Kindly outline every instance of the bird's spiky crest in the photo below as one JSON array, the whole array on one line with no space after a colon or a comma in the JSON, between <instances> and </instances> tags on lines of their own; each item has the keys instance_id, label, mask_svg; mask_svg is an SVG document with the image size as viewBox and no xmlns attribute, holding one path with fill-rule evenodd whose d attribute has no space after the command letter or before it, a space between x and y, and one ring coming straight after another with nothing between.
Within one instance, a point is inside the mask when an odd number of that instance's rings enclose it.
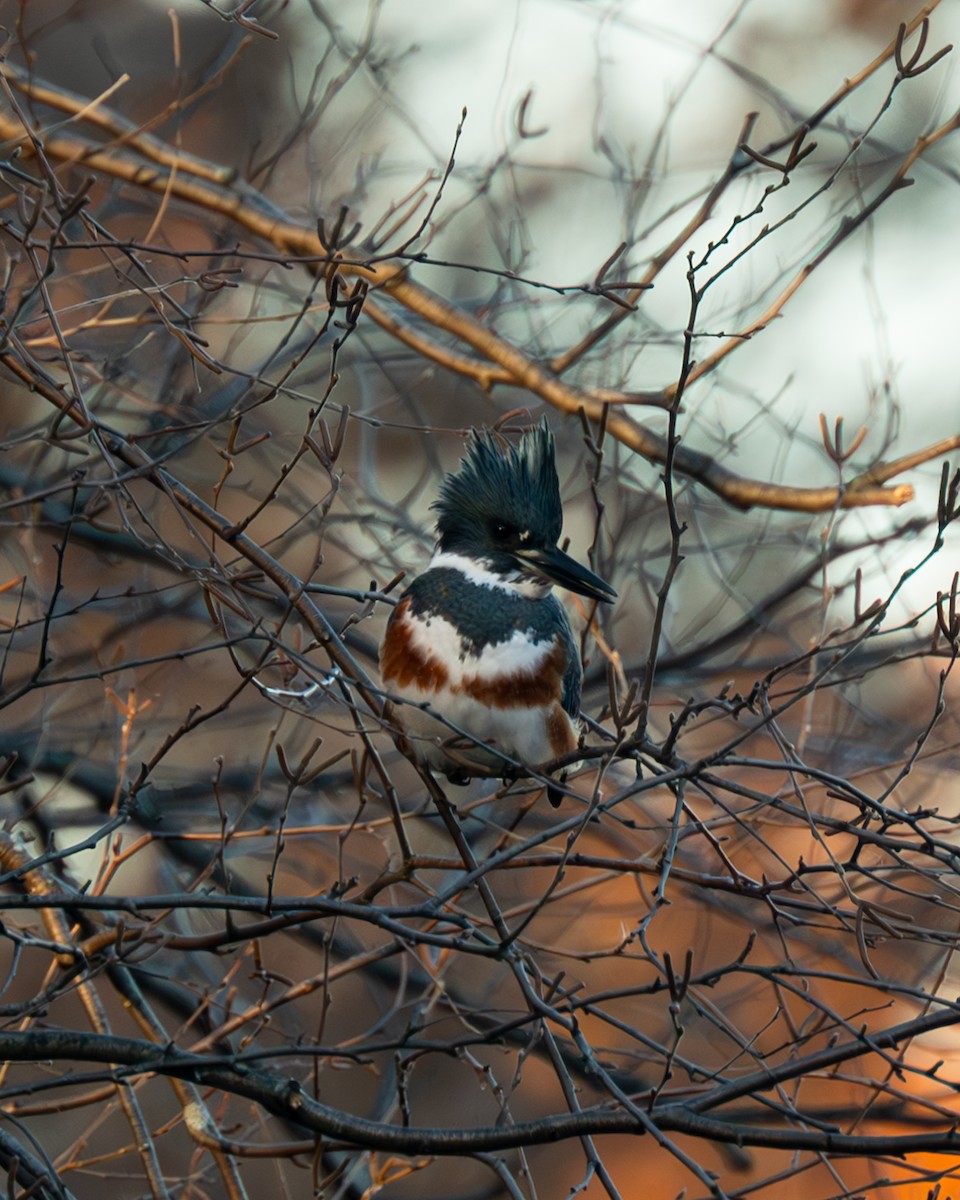
<instances>
[{"instance_id":1,"label":"bird's spiky crest","mask_svg":"<svg viewBox=\"0 0 960 1200\"><path fill-rule=\"evenodd\" d=\"M457 472L449 474L444 480L432 508L438 513L437 527L440 549L452 551L471 548L492 522L498 520L529 531L531 544L555 545L562 530L562 510L553 436L544 417L538 426L523 435L517 446L507 444L490 430L473 431L464 457Z\"/></svg>"}]
</instances>

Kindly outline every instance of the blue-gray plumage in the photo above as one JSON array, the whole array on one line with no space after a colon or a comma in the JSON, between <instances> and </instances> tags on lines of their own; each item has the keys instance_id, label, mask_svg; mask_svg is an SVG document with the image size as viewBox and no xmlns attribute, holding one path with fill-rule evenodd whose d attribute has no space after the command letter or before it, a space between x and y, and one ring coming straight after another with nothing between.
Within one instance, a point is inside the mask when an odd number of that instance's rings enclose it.
<instances>
[{"instance_id":1,"label":"blue-gray plumage","mask_svg":"<svg viewBox=\"0 0 960 1200\"><path fill-rule=\"evenodd\" d=\"M571 717L579 714L582 673L578 649L565 611L556 596L551 593L540 599L532 599L517 593L498 593L495 604L491 604L489 586L470 581L461 571L448 567L432 567L415 579L402 596L410 601L409 612L412 617L421 619L428 630L434 614L441 614L454 628L460 640L460 660L465 661L467 656L480 657L485 649L507 641L516 633L522 633L531 644L552 648L556 641L562 642L567 668L563 676L562 707Z\"/></svg>"}]
</instances>

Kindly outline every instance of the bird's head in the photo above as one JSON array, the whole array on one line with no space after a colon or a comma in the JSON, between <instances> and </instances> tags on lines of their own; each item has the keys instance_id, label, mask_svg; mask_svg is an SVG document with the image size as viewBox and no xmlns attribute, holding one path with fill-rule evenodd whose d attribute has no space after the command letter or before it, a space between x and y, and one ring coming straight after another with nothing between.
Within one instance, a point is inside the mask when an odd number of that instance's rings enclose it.
<instances>
[{"instance_id":1,"label":"bird's head","mask_svg":"<svg viewBox=\"0 0 960 1200\"><path fill-rule=\"evenodd\" d=\"M616 598L616 592L592 572L558 548L563 516L552 434L544 418L536 428L524 434L514 447L489 430L474 431L459 469L444 479L435 504L439 550L475 560L502 578L554 583L590 598L608 602Z\"/></svg>"}]
</instances>

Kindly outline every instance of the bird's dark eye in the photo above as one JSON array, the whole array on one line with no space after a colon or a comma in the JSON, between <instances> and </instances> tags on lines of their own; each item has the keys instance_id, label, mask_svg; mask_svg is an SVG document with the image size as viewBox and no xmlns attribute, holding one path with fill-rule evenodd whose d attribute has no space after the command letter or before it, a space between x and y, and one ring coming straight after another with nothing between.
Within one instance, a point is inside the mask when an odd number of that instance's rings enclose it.
<instances>
[{"instance_id":1,"label":"bird's dark eye","mask_svg":"<svg viewBox=\"0 0 960 1200\"><path fill-rule=\"evenodd\" d=\"M494 521L491 527L491 531L494 537L499 541L507 541L516 535L516 527L506 522L500 521Z\"/></svg>"}]
</instances>

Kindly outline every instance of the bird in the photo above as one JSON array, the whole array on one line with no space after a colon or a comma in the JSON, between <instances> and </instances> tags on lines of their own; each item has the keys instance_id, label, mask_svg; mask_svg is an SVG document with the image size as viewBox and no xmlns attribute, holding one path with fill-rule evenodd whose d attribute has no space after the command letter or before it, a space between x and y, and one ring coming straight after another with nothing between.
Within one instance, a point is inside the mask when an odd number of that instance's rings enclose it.
<instances>
[{"instance_id":1,"label":"bird","mask_svg":"<svg viewBox=\"0 0 960 1200\"><path fill-rule=\"evenodd\" d=\"M398 732L398 747L419 764L442 773L455 785L477 776L516 778L579 748L582 663L566 612L552 589L554 584L593 600L610 603L618 597L614 588L558 547L563 517L553 435L545 418L513 444L489 429L473 430L458 469L444 477L432 507L436 514L436 549L429 564L403 591L387 622L379 656L381 679L388 698L386 716ZM562 801L560 790L552 785L547 794L555 808Z\"/></svg>"}]
</instances>

